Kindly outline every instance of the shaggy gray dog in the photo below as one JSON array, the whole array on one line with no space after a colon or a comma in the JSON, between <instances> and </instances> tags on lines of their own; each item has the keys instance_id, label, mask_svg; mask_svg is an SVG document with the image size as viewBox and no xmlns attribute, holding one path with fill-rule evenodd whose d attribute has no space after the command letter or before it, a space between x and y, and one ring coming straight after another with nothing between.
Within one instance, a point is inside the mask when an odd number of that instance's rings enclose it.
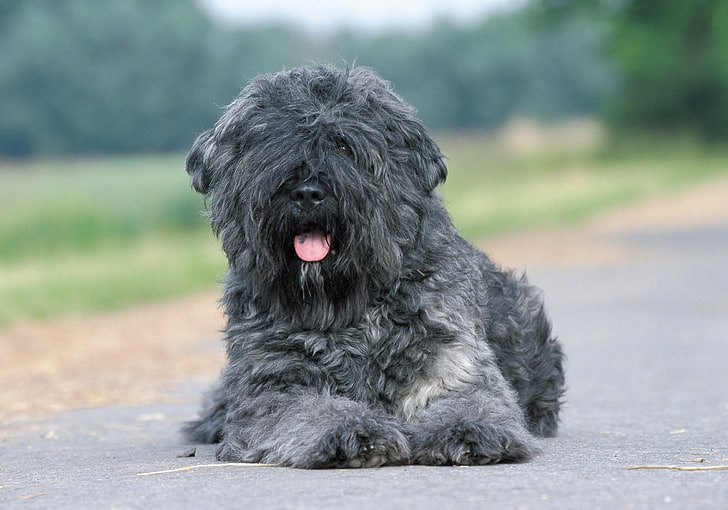
<instances>
[{"instance_id":1,"label":"shaggy gray dog","mask_svg":"<svg viewBox=\"0 0 728 510\"><path fill-rule=\"evenodd\" d=\"M226 333L228 363L197 420L184 429L195 442L220 442L219 460L268 463L305 468L380 466L386 464L481 464L529 459L537 450L533 435L555 435L564 383L561 346L552 336L539 294L522 278L501 270L461 238L453 226L435 189L448 174L440 150L409 107L373 71L360 67L348 70L319 65L256 78L233 102L213 128L199 135L186 160L194 189L207 196L210 220L230 263L223 300L228 322Z\"/></svg>"}]
</instances>

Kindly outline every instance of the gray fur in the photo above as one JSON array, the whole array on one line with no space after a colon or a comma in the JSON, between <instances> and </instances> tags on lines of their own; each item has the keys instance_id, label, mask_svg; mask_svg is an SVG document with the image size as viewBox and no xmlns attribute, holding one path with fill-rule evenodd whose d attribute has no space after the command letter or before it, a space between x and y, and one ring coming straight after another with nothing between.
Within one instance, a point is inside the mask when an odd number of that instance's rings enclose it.
<instances>
[{"instance_id":1,"label":"gray fur","mask_svg":"<svg viewBox=\"0 0 728 510\"><path fill-rule=\"evenodd\" d=\"M561 346L552 336L539 293L522 278L501 270L461 238L452 225L436 189L448 174L440 150L409 107L373 71L360 67L348 70L318 65L256 78L234 101L214 127L199 136L187 157L187 166L194 188L207 196L211 226L219 236L229 264L223 301L228 319L226 334L228 362L198 421L186 425L187 437L198 442L220 442L219 460L259 462L306 468L379 466L385 464L475 464L527 460L538 451L533 435L555 436L564 382ZM331 234L331 252L320 262L304 262L295 255L293 236L314 230ZM301 186L316 190L315 200L293 199Z\"/></svg>"}]
</instances>

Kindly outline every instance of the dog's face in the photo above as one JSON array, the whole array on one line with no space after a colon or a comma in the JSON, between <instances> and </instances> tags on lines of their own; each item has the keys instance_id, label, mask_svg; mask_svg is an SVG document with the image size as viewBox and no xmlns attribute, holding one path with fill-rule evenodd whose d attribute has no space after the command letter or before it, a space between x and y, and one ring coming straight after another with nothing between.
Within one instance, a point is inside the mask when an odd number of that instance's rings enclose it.
<instances>
[{"instance_id":1,"label":"dog's face","mask_svg":"<svg viewBox=\"0 0 728 510\"><path fill-rule=\"evenodd\" d=\"M232 269L254 272L264 281L294 280L301 289L312 286L313 279L321 281L328 293L342 292L362 275L383 286L402 270L402 258L417 239L422 216L431 206L434 188L446 178L446 170L439 149L409 107L391 91L388 85L367 68L344 71L324 66L312 68L301 68L255 79L228 108L214 127L199 136L187 157L187 169L195 189L207 196L212 228L220 235Z\"/></svg>"}]
</instances>

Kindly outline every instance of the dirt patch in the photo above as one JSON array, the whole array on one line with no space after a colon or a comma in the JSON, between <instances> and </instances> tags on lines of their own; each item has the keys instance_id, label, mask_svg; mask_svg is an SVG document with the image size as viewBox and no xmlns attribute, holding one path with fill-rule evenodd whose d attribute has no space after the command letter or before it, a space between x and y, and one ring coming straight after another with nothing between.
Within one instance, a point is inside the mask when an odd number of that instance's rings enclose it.
<instances>
[{"instance_id":1,"label":"dirt patch","mask_svg":"<svg viewBox=\"0 0 728 510\"><path fill-rule=\"evenodd\" d=\"M701 185L676 193L665 194L646 199L630 206L616 210L595 219L591 224L594 229L600 233L608 233L653 230L667 230L722 225L728 224L728 177L722 177Z\"/></svg>"},{"instance_id":2,"label":"dirt patch","mask_svg":"<svg viewBox=\"0 0 728 510\"><path fill-rule=\"evenodd\" d=\"M42 323L20 323L0 331L0 388L0 423L38 417L45 413L71 408L139 404L165 400L174 384L195 377L214 378L223 364L223 347L220 340L223 318L218 306L218 293L209 293L171 302L144 306L128 310L87 317L73 317ZM728 177L676 194L660 196L608 213L577 227L525 233L486 240L477 244L501 264L517 268L554 265L613 264L641 254L638 249L618 240L617 234L637 230L656 230L720 224L728 224Z\"/></svg>"},{"instance_id":3,"label":"dirt patch","mask_svg":"<svg viewBox=\"0 0 728 510\"><path fill-rule=\"evenodd\" d=\"M224 320L217 304L218 296L210 293L172 302L148 305L128 310L86 317L70 317L43 323L20 323L0 331L0 359L2 363L0 374L0 423L31 418L61 409L100 406L138 404L164 400L175 382L195 377L213 375L221 368L223 360L222 344L218 341Z\"/></svg>"}]
</instances>

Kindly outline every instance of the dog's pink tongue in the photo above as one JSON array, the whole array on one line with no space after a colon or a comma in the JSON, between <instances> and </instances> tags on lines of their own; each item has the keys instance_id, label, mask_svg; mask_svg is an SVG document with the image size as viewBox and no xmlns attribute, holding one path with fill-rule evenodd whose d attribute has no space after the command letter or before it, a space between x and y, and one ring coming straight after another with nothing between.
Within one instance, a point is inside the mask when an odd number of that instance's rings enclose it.
<instances>
[{"instance_id":1,"label":"dog's pink tongue","mask_svg":"<svg viewBox=\"0 0 728 510\"><path fill-rule=\"evenodd\" d=\"M314 231L294 236L294 246L296 253L301 260L308 262L316 262L325 258L328 254L330 250L331 236L322 233L318 231Z\"/></svg>"}]
</instances>

